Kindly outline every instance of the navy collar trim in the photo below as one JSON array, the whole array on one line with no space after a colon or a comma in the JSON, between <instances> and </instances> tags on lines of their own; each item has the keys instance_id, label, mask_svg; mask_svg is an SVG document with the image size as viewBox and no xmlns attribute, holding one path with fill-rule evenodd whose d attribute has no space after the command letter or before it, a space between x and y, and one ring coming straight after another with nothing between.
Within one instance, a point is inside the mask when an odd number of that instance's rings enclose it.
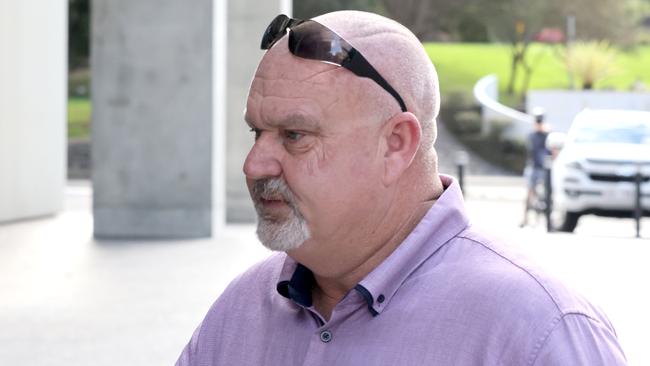
<instances>
[{"instance_id":1,"label":"navy collar trim","mask_svg":"<svg viewBox=\"0 0 650 366\"><path fill-rule=\"evenodd\" d=\"M374 301L372 294L363 286L361 284L357 284L354 288L364 299L367 303L368 309L372 316L375 317L379 314L373 307Z\"/></svg>"},{"instance_id":2,"label":"navy collar trim","mask_svg":"<svg viewBox=\"0 0 650 366\"><path fill-rule=\"evenodd\" d=\"M306 308L311 307L313 303L311 291L315 284L315 279L311 270L299 263L298 263L290 280L288 281L282 281L278 283L276 288L279 294L288 299L292 300L298 304ZM374 300L372 295L365 287L358 283L354 288L362 297L367 304L369 311L374 318L379 313L373 308Z\"/></svg>"},{"instance_id":3,"label":"navy collar trim","mask_svg":"<svg viewBox=\"0 0 650 366\"><path fill-rule=\"evenodd\" d=\"M290 280L288 281L282 281L277 284L277 291L283 296L305 307L311 307L313 302L312 299L311 291L315 283L315 279L312 272L306 267L299 263L298 264Z\"/></svg>"}]
</instances>

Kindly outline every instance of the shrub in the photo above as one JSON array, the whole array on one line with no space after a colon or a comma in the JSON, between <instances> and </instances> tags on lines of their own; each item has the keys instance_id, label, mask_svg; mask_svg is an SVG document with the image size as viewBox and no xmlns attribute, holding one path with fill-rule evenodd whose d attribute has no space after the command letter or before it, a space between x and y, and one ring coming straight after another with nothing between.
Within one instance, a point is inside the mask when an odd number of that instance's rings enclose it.
<instances>
[{"instance_id":1,"label":"shrub","mask_svg":"<svg viewBox=\"0 0 650 366\"><path fill-rule=\"evenodd\" d=\"M454 121L450 124L447 125L453 129L459 134L477 134L481 132L481 116L479 112L475 110L462 110L464 111L459 111L454 114Z\"/></svg>"},{"instance_id":2,"label":"shrub","mask_svg":"<svg viewBox=\"0 0 650 366\"><path fill-rule=\"evenodd\" d=\"M450 131L455 134L462 133L462 127L457 124L457 119L460 113L474 111L478 111L478 107L471 93L464 91L451 91L442 99L442 103L440 111L440 117ZM461 119L471 119L471 116L467 115L463 116L461 113Z\"/></svg>"},{"instance_id":3,"label":"shrub","mask_svg":"<svg viewBox=\"0 0 650 366\"><path fill-rule=\"evenodd\" d=\"M472 91L460 90L455 90L448 92L444 97L442 101L442 107L456 111L461 110L471 109L476 106L476 102L471 92Z\"/></svg>"},{"instance_id":4,"label":"shrub","mask_svg":"<svg viewBox=\"0 0 650 366\"><path fill-rule=\"evenodd\" d=\"M90 93L90 70L86 68L87 69L78 69L69 73L68 78L68 95L71 97L78 97L85 98L89 97Z\"/></svg>"},{"instance_id":5,"label":"shrub","mask_svg":"<svg viewBox=\"0 0 650 366\"><path fill-rule=\"evenodd\" d=\"M525 166L527 151L525 141L512 140L505 137L504 132L512 122L501 120L490 121L493 127L487 135L482 135L478 133L461 133L459 128L453 128L454 123L456 125L474 128L480 131L480 119L471 120L472 114L479 115L475 111L473 112L460 112L459 114L464 122L446 123L449 128L463 144L476 154L480 156L487 161L517 174L522 173ZM479 121L474 125L470 121Z\"/></svg>"},{"instance_id":6,"label":"shrub","mask_svg":"<svg viewBox=\"0 0 650 366\"><path fill-rule=\"evenodd\" d=\"M617 51L605 40L600 42L578 42L564 50L560 55L567 68L568 72L581 84L582 89L593 89L597 82L609 76L613 73Z\"/></svg>"}]
</instances>

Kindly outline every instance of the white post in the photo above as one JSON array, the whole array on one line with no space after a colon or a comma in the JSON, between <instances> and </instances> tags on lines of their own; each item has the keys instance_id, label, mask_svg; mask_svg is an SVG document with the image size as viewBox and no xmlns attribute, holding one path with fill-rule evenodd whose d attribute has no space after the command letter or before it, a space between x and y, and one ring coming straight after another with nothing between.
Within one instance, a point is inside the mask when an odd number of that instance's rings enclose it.
<instances>
[{"instance_id":1,"label":"white post","mask_svg":"<svg viewBox=\"0 0 650 366\"><path fill-rule=\"evenodd\" d=\"M226 58L227 67L225 112L216 112L225 114L225 127L218 127L226 130L226 161L225 165L226 189L226 218L228 222L254 222L256 215L247 190L242 168L247 153L253 142L253 138L243 119L244 110L249 87L259 61L265 52L260 49L260 42L264 31L273 18L280 13L291 14L291 0L278 0L261 2L257 0L238 0L228 2L228 36Z\"/></svg>"},{"instance_id":2,"label":"white post","mask_svg":"<svg viewBox=\"0 0 650 366\"><path fill-rule=\"evenodd\" d=\"M213 7L213 35L212 39L213 77L212 81L213 87L213 135L212 156L213 164L212 187L213 197L212 232L213 236L225 229L226 219L226 146L227 90L227 74L228 26L228 0L214 0Z\"/></svg>"},{"instance_id":3,"label":"white post","mask_svg":"<svg viewBox=\"0 0 650 366\"><path fill-rule=\"evenodd\" d=\"M67 12L68 2L64 0L21 0L17 1L0 1L0 222L53 214L62 209L66 172L66 161L67 42Z\"/></svg>"},{"instance_id":4,"label":"white post","mask_svg":"<svg viewBox=\"0 0 650 366\"><path fill-rule=\"evenodd\" d=\"M572 52L572 47L576 37L576 19L575 15L568 15L567 18L566 46L566 53L569 54ZM569 84L570 89L575 89L575 83L573 74L570 69L567 69Z\"/></svg>"}]
</instances>

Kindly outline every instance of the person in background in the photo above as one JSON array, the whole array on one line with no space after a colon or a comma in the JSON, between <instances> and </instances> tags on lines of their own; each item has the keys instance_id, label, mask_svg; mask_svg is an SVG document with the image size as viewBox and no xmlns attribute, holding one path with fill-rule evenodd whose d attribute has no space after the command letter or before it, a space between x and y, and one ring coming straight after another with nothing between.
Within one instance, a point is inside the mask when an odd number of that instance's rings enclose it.
<instances>
[{"instance_id":1,"label":"person in background","mask_svg":"<svg viewBox=\"0 0 650 366\"><path fill-rule=\"evenodd\" d=\"M527 226L530 211L535 208L536 203L541 201L544 197L539 197L540 192L537 189L538 185L543 184L545 177L545 162L547 158L551 153L547 148L546 143L548 132L544 121L545 114L543 109L537 107L533 109L534 123L534 130L528 135L527 142L527 161L524 173L527 185L527 192L525 201L523 218L520 227Z\"/></svg>"},{"instance_id":2,"label":"person in background","mask_svg":"<svg viewBox=\"0 0 650 366\"><path fill-rule=\"evenodd\" d=\"M214 303L177 360L177 366L277 366L322 365L350 366L495 365L569 365L612 366L626 363L613 328L603 312L529 262L502 241L493 239L470 224L457 180L438 173L438 158L434 145L440 100L437 73L421 43L409 30L392 20L370 13L343 10L303 21L280 15L271 22L263 36L261 46L265 51L250 87L244 119L255 141L242 168L258 215L257 234L263 245L276 252L235 279Z\"/></svg>"}]
</instances>

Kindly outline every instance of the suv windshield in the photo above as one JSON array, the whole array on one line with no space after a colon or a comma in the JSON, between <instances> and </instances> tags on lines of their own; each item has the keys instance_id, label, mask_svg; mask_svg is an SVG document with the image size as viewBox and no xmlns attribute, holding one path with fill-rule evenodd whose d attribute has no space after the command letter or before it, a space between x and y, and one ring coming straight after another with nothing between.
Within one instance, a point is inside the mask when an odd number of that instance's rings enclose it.
<instances>
[{"instance_id":1,"label":"suv windshield","mask_svg":"<svg viewBox=\"0 0 650 366\"><path fill-rule=\"evenodd\" d=\"M580 143L617 143L640 144L650 144L650 122L646 123L639 121L635 121L599 122L595 121L592 123L587 123L578 130L575 137L575 142Z\"/></svg>"}]
</instances>

